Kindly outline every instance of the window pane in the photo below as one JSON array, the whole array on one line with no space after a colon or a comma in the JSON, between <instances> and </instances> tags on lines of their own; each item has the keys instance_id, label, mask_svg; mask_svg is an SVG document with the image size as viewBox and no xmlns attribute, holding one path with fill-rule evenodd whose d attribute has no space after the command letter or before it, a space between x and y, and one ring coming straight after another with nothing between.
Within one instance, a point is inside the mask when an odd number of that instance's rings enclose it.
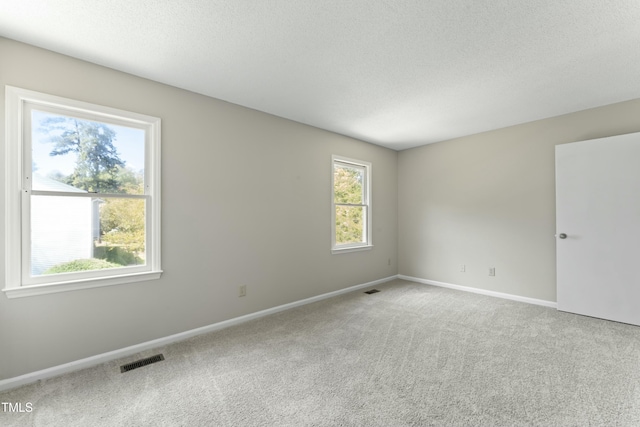
<instances>
[{"instance_id":1,"label":"window pane","mask_svg":"<svg viewBox=\"0 0 640 427\"><path fill-rule=\"evenodd\" d=\"M362 243L366 241L366 208L357 206L336 206L336 244Z\"/></svg>"},{"instance_id":2,"label":"window pane","mask_svg":"<svg viewBox=\"0 0 640 427\"><path fill-rule=\"evenodd\" d=\"M335 162L334 165L334 202L348 204L364 204L364 186L365 168L347 165Z\"/></svg>"},{"instance_id":3,"label":"window pane","mask_svg":"<svg viewBox=\"0 0 640 427\"><path fill-rule=\"evenodd\" d=\"M145 130L86 120L31 109L32 162L33 190L50 191L144 194L144 166Z\"/></svg>"},{"instance_id":4,"label":"window pane","mask_svg":"<svg viewBox=\"0 0 640 427\"><path fill-rule=\"evenodd\" d=\"M31 276L122 267L145 264L145 199L75 197L46 196L31 196Z\"/></svg>"}]
</instances>

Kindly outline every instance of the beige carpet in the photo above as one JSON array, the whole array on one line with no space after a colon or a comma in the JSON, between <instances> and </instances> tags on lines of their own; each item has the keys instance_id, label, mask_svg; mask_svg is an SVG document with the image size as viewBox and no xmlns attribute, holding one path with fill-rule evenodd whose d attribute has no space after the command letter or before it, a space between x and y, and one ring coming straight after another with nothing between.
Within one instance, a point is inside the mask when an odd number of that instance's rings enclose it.
<instances>
[{"instance_id":1,"label":"beige carpet","mask_svg":"<svg viewBox=\"0 0 640 427\"><path fill-rule=\"evenodd\" d=\"M396 280L378 287L382 292L370 295L357 292L316 303L116 361L0 394L0 402L31 402L32 413L0 413L0 426L475 426L640 426L640 328L632 326L558 312L552 309ZM167 360L122 374L119 365L161 352Z\"/></svg>"}]
</instances>

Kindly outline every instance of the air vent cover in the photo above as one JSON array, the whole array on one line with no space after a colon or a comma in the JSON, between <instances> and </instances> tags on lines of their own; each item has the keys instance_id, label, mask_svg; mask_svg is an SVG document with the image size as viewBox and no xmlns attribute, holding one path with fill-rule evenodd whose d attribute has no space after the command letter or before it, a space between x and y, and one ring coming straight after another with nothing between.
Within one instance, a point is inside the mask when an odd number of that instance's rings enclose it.
<instances>
[{"instance_id":1,"label":"air vent cover","mask_svg":"<svg viewBox=\"0 0 640 427\"><path fill-rule=\"evenodd\" d=\"M376 289L373 289L371 290L363 292L367 294L372 294L380 292L380 291Z\"/></svg>"},{"instance_id":2,"label":"air vent cover","mask_svg":"<svg viewBox=\"0 0 640 427\"><path fill-rule=\"evenodd\" d=\"M164 360L164 356L162 354L158 354L153 356L123 365L120 368L122 373L135 369Z\"/></svg>"}]
</instances>

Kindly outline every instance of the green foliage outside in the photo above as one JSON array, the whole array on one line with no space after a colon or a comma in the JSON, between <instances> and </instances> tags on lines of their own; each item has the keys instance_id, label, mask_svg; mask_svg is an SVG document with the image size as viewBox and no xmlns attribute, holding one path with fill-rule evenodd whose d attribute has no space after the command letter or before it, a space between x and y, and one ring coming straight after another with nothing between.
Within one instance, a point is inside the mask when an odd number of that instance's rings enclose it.
<instances>
[{"instance_id":1,"label":"green foliage outside","mask_svg":"<svg viewBox=\"0 0 640 427\"><path fill-rule=\"evenodd\" d=\"M336 227L336 244L342 244L362 242L365 222L365 208L360 206L341 206L338 204L362 204L364 195L363 188L363 170L349 167L343 167L336 165L334 168L334 200L336 204L335 229Z\"/></svg>"},{"instance_id":2,"label":"green foliage outside","mask_svg":"<svg viewBox=\"0 0 640 427\"><path fill-rule=\"evenodd\" d=\"M43 272L42 274L53 274L62 273L83 271L103 269L121 267L121 265L116 264L100 259L91 258L93 259L80 259L56 265Z\"/></svg>"},{"instance_id":3,"label":"green foliage outside","mask_svg":"<svg viewBox=\"0 0 640 427\"><path fill-rule=\"evenodd\" d=\"M113 192L117 191L119 184L116 178L118 167L124 167L124 163L119 157L113 142L115 138L115 131L105 124L76 119L69 117L56 116L47 118L41 122L41 130L51 135L50 140L55 144L50 156L60 156L72 153L77 155L76 166L72 174L64 178L64 182L77 188L92 192Z\"/></svg>"},{"instance_id":4,"label":"green foliage outside","mask_svg":"<svg viewBox=\"0 0 640 427\"><path fill-rule=\"evenodd\" d=\"M145 241L145 201L140 199L103 197L99 198L99 193L132 194L144 194L144 179L142 174L127 167L119 155L114 144L116 132L106 124L59 116L47 118L40 123L40 131L48 135L50 142L55 144L49 156L61 156L72 153L77 155L74 171L66 176L58 172L48 175L49 178L89 192L98 193L96 198L100 200L100 238L95 242L94 255L94 264L85 259L53 266L48 272L62 268L66 272L110 268L144 263Z\"/></svg>"},{"instance_id":5,"label":"green foliage outside","mask_svg":"<svg viewBox=\"0 0 640 427\"><path fill-rule=\"evenodd\" d=\"M109 245L99 245L94 248L94 257L101 260L104 260L119 266L141 265L144 261L133 252L126 249L125 247Z\"/></svg>"},{"instance_id":6,"label":"green foliage outside","mask_svg":"<svg viewBox=\"0 0 640 427\"><path fill-rule=\"evenodd\" d=\"M140 199L109 198L105 198L100 210L101 243L122 248L130 252L138 262L131 262L135 264L141 264L139 256L145 252L145 201ZM142 177L127 173L122 181L122 188L130 194L143 194L143 188ZM134 180L127 183L126 178Z\"/></svg>"}]
</instances>

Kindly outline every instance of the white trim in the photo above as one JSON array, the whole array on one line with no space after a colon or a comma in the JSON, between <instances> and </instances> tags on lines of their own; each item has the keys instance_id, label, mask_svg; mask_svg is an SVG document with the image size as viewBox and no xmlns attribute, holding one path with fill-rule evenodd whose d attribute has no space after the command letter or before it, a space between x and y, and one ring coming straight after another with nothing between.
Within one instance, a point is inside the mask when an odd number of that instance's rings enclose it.
<instances>
[{"instance_id":1,"label":"white trim","mask_svg":"<svg viewBox=\"0 0 640 427\"><path fill-rule=\"evenodd\" d=\"M552 301L537 299L499 292L464 286L424 279L403 275L398 275L398 279L400 279L429 285L457 290L494 297L537 305L553 308L557 308L557 303Z\"/></svg>"},{"instance_id":2,"label":"white trim","mask_svg":"<svg viewBox=\"0 0 640 427\"><path fill-rule=\"evenodd\" d=\"M100 287L118 285L143 281L155 280L161 277L162 271L147 272L126 274L117 276L86 278L88 279L43 284L1 289L8 298L16 298L40 295L63 292Z\"/></svg>"},{"instance_id":3,"label":"white trim","mask_svg":"<svg viewBox=\"0 0 640 427\"><path fill-rule=\"evenodd\" d=\"M373 247L372 237L373 233L372 220L372 163L332 154L331 159L331 250L332 254L336 254L353 252L361 250L367 250ZM336 205L342 205L335 203L335 185L334 181L335 167L335 163L341 163L365 169L364 195L365 199L362 205L365 209L366 213L365 218L365 224L366 242L336 245L336 232L335 221Z\"/></svg>"},{"instance_id":4,"label":"white trim","mask_svg":"<svg viewBox=\"0 0 640 427\"><path fill-rule=\"evenodd\" d=\"M143 194L131 194L109 193L99 193L77 192L50 191L48 190L32 190L28 192L30 195L39 196L47 196L54 195L59 197L63 197L96 198L110 198L148 200L151 198L147 195Z\"/></svg>"},{"instance_id":5,"label":"white trim","mask_svg":"<svg viewBox=\"0 0 640 427\"><path fill-rule=\"evenodd\" d=\"M23 162L21 144L13 144L9 141L22 141L22 116L23 111L22 104L19 94L14 88L6 85L5 90L5 182L5 274L5 285L21 283L21 261L22 255L21 248L21 199L23 168Z\"/></svg>"},{"instance_id":6,"label":"white trim","mask_svg":"<svg viewBox=\"0 0 640 427\"><path fill-rule=\"evenodd\" d=\"M161 169L160 152L161 120L156 117L37 92L6 85L5 90L6 123L5 142L5 286L3 290L9 298L36 295L148 280L158 279L162 273L160 239L161 228L160 207L160 185ZM122 197L146 200L146 264L142 266L63 274L52 276L31 277L30 206L30 195L54 195L58 197L96 197L92 194L39 191L31 192L31 169L30 146L33 142L29 133L31 114L26 114L34 108L75 117L140 129L145 132L145 185L144 194L136 195L102 194L101 197Z\"/></svg>"},{"instance_id":7,"label":"white trim","mask_svg":"<svg viewBox=\"0 0 640 427\"><path fill-rule=\"evenodd\" d=\"M66 111L72 112L73 116L81 119L94 120L107 120L112 123L122 126L135 127L141 129L146 129L148 123L159 119L155 117L110 107L63 97L48 94L7 85L5 85L5 93L10 92L12 97L16 96L15 100L22 104L24 102L37 105L41 108L53 111L58 110L62 105Z\"/></svg>"},{"instance_id":8,"label":"white trim","mask_svg":"<svg viewBox=\"0 0 640 427\"><path fill-rule=\"evenodd\" d=\"M373 245L367 245L365 246L341 247L337 249L332 249L331 252L333 254L337 254L354 252L367 250L371 250L373 247Z\"/></svg>"},{"instance_id":9,"label":"white trim","mask_svg":"<svg viewBox=\"0 0 640 427\"><path fill-rule=\"evenodd\" d=\"M3 380L0 380L0 392L4 391L42 380L62 375L71 372L91 367L150 349L164 346L196 336L226 328L283 311L373 286L394 280L399 277L395 275L373 281L316 296L238 317L206 326L131 346L45 369Z\"/></svg>"}]
</instances>

